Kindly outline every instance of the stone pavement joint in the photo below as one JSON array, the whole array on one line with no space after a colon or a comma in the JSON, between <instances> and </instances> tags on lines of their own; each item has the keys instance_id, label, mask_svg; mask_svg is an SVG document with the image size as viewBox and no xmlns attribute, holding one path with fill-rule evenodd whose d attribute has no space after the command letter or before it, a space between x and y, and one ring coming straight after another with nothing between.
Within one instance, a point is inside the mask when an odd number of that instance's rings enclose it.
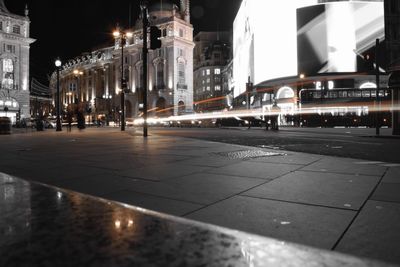
<instances>
[{"instance_id":1,"label":"stone pavement joint","mask_svg":"<svg viewBox=\"0 0 400 267\"><path fill-rule=\"evenodd\" d=\"M356 215L351 222L347 228L339 238L337 242L335 244L332 249L335 250L336 250L340 243L343 239L350 228L359 216L361 212L365 207L367 205L368 199L369 201L381 183L383 179L387 172L387 169L384 174L381 177L378 183L373 189L369 196L368 197L362 205L360 209L358 210Z\"/></svg>"}]
</instances>

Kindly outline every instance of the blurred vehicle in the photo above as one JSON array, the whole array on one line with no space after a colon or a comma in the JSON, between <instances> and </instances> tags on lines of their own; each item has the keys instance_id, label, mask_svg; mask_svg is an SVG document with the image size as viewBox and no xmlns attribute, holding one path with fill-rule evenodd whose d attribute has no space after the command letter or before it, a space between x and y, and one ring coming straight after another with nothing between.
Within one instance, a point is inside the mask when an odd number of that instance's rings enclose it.
<instances>
[{"instance_id":1,"label":"blurred vehicle","mask_svg":"<svg viewBox=\"0 0 400 267\"><path fill-rule=\"evenodd\" d=\"M249 121L244 120L238 117L230 117L228 118L218 118L215 123L216 127L227 127L225 126L232 127L240 127L247 126L249 123Z\"/></svg>"},{"instance_id":2,"label":"blurred vehicle","mask_svg":"<svg viewBox=\"0 0 400 267\"><path fill-rule=\"evenodd\" d=\"M56 127L56 122L49 120L45 120L43 121L44 127L44 128L48 129L52 129Z\"/></svg>"},{"instance_id":3,"label":"blurred vehicle","mask_svg":"<svg viewBox=\"0 0 400 267\"><path fill-rule=\"evenodd\" d=\"M240 118L246 122L246 126L255 127L263 127L265 124L265 120L264 122L261 118L253 117L242 117Z\"/></svg>"}]
</instances>

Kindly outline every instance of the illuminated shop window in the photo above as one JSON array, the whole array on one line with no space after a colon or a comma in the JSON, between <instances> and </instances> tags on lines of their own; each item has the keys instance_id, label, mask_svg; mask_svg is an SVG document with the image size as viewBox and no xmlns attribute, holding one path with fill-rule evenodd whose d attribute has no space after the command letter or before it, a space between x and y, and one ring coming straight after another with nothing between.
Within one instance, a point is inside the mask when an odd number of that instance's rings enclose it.
<instances>
[{"instance_id":1,"label":"illuminated shop window","mask_svg":"<svg viewBox=\"0 0 400 267\"><path fill-rule=\"evenodd\" d=\"M19 103L14 99L0 99L0 107L5 108L3 107L7 107L10 108L15 109L19 108Z\"/></svg>"},{"instance_id":2,"label":"illuminated shop window","mask_svg":"<svg viewBox=\"0 0 400 267\"><path fill-rule=\"evenodd\" d=\"M9 89L13 89L14 87L14 64L12 60L10 59L3 59L3 77L2 84L3 88Z\"/></svg>"}]
</instances>

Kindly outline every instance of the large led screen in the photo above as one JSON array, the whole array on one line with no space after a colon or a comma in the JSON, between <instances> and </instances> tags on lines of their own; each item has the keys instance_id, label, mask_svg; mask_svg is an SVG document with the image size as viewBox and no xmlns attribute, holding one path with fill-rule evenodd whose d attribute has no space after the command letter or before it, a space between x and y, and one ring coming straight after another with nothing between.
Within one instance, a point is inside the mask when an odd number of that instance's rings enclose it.
<instances>
[{"instance_id":1,"label":"large led screen","mask_svg":"<svg viewBox=\"0 0 400 267\"><path fill-rule=\"evenodd\" d=\"M317 4L318 0L243 0L242 4L233 25L234 45L234 67L235 97L246 91L248 76L254 84L268 80L283 77L297 75L297 33L296 12L298 8Z\"/></svg>"},{"instance_id":2,"label":"large led screen","mask_svg":"<svg viewBox=\"0 0 400 267\"><path fill-rule=\"evenodd\" d=\"M297 10L298 59L298 72L310 76L318 73L339 72L357 72L365 69L366 62L365 56L373 51L378 37L381 41L384 37L384 9L383 2L334 2L306 7Z\"/></svg>"}]
</instances>

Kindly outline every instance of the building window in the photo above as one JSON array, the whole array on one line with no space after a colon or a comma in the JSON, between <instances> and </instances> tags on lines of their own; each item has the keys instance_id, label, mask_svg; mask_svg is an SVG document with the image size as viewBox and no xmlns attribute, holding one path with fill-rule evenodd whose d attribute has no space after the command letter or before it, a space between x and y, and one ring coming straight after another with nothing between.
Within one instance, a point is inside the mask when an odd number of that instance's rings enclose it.
<instances>
[{"instance_id":1,"label":"building window","mask_svg":"<svg viewBox=\"0 0 400 267\"><path fill-rule=\"evenodd\" d=\"M13 59L3 59L3 74L2 87L6 89L13 89L14 87L14 64L12 60Z\"/></svg>"},{"instance_id":2,"label":"building window","mask_svg":"<svg viewBox=\"0 0 400 267\"><path fill-rule=\"evenodd\" d=\"M208 91L212 90L211 89L210 86L207 86L206 89Z\"/></svg>"},{"instance_id":3,"label":"building window","mask_svg":"<svg viewBox=\"0 0 400 267\"><path fill-rule=\"evenodd\" d=\"M207 69L206 71L206 75L210 75L211 73L210 69Z\"/></svg>"},{"instance_id":4,"label":"building window","mask_svg":"<svg viewBox=\"0 0 400 267\"><path fill-rule=\"evenodd\" d=\"M15 54L15 46L13 45L4 44L4 52L11 53Z\"/></svg>"},{"instance_id":5,"label":"building window","mask_svg":"<svg viewBox=\"0 0 400 267\"><path fill-rule=\"evenodd\" d=\"M210 78L207 78L207 84L210 84L211 80Z\"/></svg>"},{"instance_id":6,"label":"building window","mask_svg":"<svg viewBox=\"0 0 400 267\"><path fill-rule=\"evenodd\" d=\"M217 67L214 71L214 74L217 75L221 74L221 70L218 68Z\"/></svg>"},{"instance_id":7,"label":"building window","mask_svg":"<svg viewBox=\"0 0 400 267\"><path fill-rule=\"evenodd\" d=\"M178 55L179 57L183 57L184 55L183 49L178 48Z\"/></svg>"},{"instance_id":8,"label":"building window","mask_svg":"<svg viewBox=\"0 0 400 267\"><path fill-rule=\"evenodd\" d=\"M137 77L136 81L138 82L136 84L137 88L135 89L142 89L143 87L143 70L142 66L139 66L137 69Z\"/></svg>"},{"instance_id":9,"label":"building window","mask_svg":"<svg viewBox=\"0 0 400 267\"><path fill-rule=\"evenodd\" d=\"M179 63L178 64L178 83L182 85L186 83L185 76L185 64L181 62Z\"/></svg>"},{"instance_id":10,"label":"building window","mask_svg":"<svg viewBox=\"0 0 400 267\"><path fill-rule=\"evenodd\" d=\"M167 29L163 29L162 32L162 36L165 37L167 36Z\"/></svg>"},{"instance_id":11,"label":"building window","mask_svg":"<svg viewBox=\"0 0 400 267\"><path fill-rule=\"evenodd\" d=\"M73 92L77 91L77 84L75 83L70 83L69 88L70 91L75 91Z\"/></svg>"},{"instance_id":12,"label":"building window","mask_svg":"<svg viewBox=\"0 0 400 267\"><path fill-rule=\"evenodd\" d=\"M19 25L14 25L13 27L13 31L11 31L15 34L20 34L21 33L21 29Z\"/></svg>"},{"instance_id":13,"label":"building window","mask_svg":"<svg viewBox=\"0 0 400 267\"><path fill-rule=\"evenodd\" d=\"M215 91L221 91L221 86L220 85L216 85L215 87Z\"/></svg>"},{"instance_id":14,"label":"building window","mask_svg":"<svg viewBox=\"0 0 400 267\"><path fill-rule=\"evenodd\" d=\"M4 22L0 21L0 30L3 31L3 23Z\"/></svg>"},{"instance_id":15,"label":"building window","mask_svg":"<svg viewBox=\"0 0 400 267\"><path fill-rule=\"evenodd\" d=\"M164 64L161 62L156 65L156 85L158 90L163 89L164 89L165 85L164 80Z\"/></svg>"},{"instance_id":16,"label":"building window","mask_svg":"<svg viewBox=\"0 0 400 267\"><path fill-rule=\"evenodd\" d=\"M179 37L184 37L184 33L183 29L179 29Z\"/></svg>"}]
</instances>

